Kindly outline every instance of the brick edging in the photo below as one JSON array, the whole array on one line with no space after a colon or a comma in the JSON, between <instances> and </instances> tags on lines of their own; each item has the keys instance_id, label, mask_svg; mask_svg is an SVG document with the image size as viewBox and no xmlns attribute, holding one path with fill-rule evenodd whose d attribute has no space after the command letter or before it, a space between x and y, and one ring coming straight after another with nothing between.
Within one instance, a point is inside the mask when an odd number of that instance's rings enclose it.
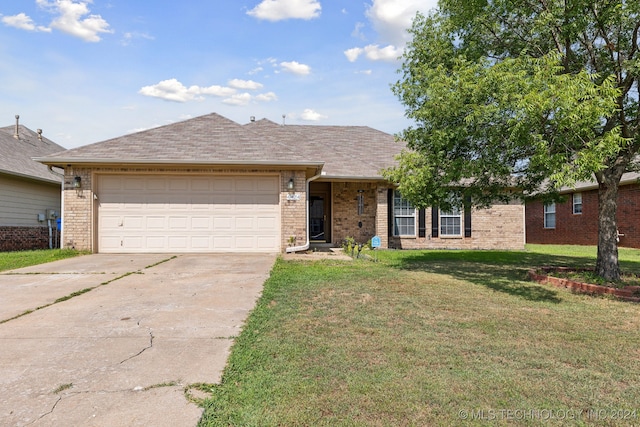
<instances>
[{"instance_id":1,"label":"brick edging","mask_svg":"<svg viewBox=\"0 0 640 427\"><path fill-rule=\"evenodd\" d=\"M556 287L570 289L572 292L596 295L611 295L626 301L640 302L640 286L628 286L624 288L617 288L581 282L569 279L555 277L548 274L541 274L537 273L538 269L547 273L554 271L594 271L590 269L583 268L575 269L564 267L537 267L539 268L530 269L528 273L530 279L541 284L549 284Z\"/></svg>"}]
</instances>

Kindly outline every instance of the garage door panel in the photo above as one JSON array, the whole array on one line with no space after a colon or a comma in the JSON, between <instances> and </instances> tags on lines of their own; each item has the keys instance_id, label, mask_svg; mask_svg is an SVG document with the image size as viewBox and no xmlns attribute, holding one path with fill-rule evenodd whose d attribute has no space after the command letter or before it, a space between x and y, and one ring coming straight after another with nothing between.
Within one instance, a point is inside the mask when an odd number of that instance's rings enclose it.
<instances>
[{"instance_id":1,"label":"garage door panel","mask_svg":"<svg viewBox=\"0 0 640 427\"><path fill-rule=\"evenodd\" d=\"M150 251L160 251L166 248L167 244L166 243L166 238L162 236L147 236L145 241L144 248Z\"/></svg>"},{"instance_id":2,"label":"garage door panel","mask_svg":"<svg viewBox=\"0 0 640 427\"><path fill-rule=\"evenodd\" d=\"M211 218L209 217L191 217L191 229L194 230L207 230L211 228Z\"/></svg>"},{"instance_id":3,"label":"garage door panel","mask_svg":"<svg viewBox=\"0 0 640 427\"><path fill-rule=\"evenodd\" d=\"M120 225L121 221L121 217L118 215L105 215L100 217L99 226L102 229L117 229Z\"/></svg>"},{"instance_id":4,"label":"garage door panel","mask_svg":"<svg viewBox=\"0 0 640 427\"><path fill-rule=\"evenodd\" d=\"M216 231L229 231L233 229L233 218L231 217L214 217L213 222L213 230Z\"/></svg>"},{"instance_id":5,"label":"garage door panel","mask_svg":"<svg viewBox=\"0 0 640 427\"><path fill-rule=\"evenodd\" d=\"M279 178L275 176L214 176L104 175L98 177L98 196L100 201L98 211L98 243L100 252L146 252L276 251L280 250Z\"/></svg>"},{"instance_id":6,"label":"garage door panel","mask_svg":"<svg viewBox=\"0 0 640 427\"><path fill-rule=\"evenodd\" d=\"M241 230L255 230L254 219L253 217L236 217L235 224L235 229L240 231Z\"/></svg>"},{"instance_id":7,"label":"garage door panel","mask_svg":"<svg viewBox=\"0 0 640 427\"><path fill-rule=\"evenodd\" d=\"M138 178L132 179L123 179L121 188L127 192L132 191L141 191L141 192L145 190L145 181L143 178L139 177Z\"/></svg>"},{"instance_id":8,"label":"garage door panel","mask_svg":"<svg viewBox=\"0 0 640 427\"><path fill-rule=\"evenodd\" d=\"M130 231L134 230L139 231L144 229L145 220L144 216L124 216L122 220L122 226L126 231Z\"/></svg>"},{"instance_id":9,"label":"garage door panel","mask_svg":"<svg viewBox=\"0 0 640 427\"><path fill-rule=\"evenodd\" d=\"M188 227L189 220L187 216L172 216L170 217L169 218L169 224L168 231L170 232L176 230L186 230L190 227Z\"/></svg>"},{"instance_id":10,"label":"garage door panel","mask_svg":"<svg viewBox=\"0 0 640 427\"><path fill-rule=\"evenodd\" d=\"M143 243L146 239L141 235L123 235L121 239L121 247L130 248L135 251L140 251L143 247Z\"/></svg>"},{"instance_id":11,"label":"garage door panel","mask_svg":"<svg viewBox=\"0 0 640 427\"><path fill-rule=\"evenodd\" d=\"M213 186L212 191L215 192L232 192L234 189L234 180L231 178L220 177L212 182Z\"/></svg>"},{"instance_id":12,"label":"garage door panel","mask_svg":"<svg viewBox=\"0 0 640 427\"><path fill-rule=\"evenodd\" d=\"M146 219L146 228L149 230L162 230L166 229L166 217L162 216L147 216Z\"/></svg>"}]
</instances>

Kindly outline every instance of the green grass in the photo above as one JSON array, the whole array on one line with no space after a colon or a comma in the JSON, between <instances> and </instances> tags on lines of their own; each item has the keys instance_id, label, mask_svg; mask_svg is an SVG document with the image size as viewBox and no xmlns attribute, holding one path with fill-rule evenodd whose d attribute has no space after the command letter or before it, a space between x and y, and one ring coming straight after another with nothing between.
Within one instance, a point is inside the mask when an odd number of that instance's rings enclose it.
<instances>
[{"instance_id":1,"label":"green grass","mask_svg":"<svg viewBox=\"0 0 640 427\"><path fill-rule=\"evenodd\" d=\"M640 305L580 295L526 281L526 270L535 265L589 266L594 264L594 248L529 246L524 252L469 251L380 251L378 261L277 261L258 303L234 345L220 385L211 385L200 426L361 426L540 425L639 425L640 417ZM640 271L640 251L623 250L620 255L625 268ZM460 413L470 415L483 410L481 419L462 419ZM614 419L613 415L627 415L627 420Z\"/></svg>"},{"instance_id":2,"label":"green grass","mask_svg":"<svg viewBox=\"0 0 640 427\"><path fill-rule=\"evenodd\" d=\"M8 252L0 252L0 271L4 271L14 269L40 264L46 263L76 256L83 254L81 252L69 249L53 249L51 250L39 250Z\"/></svg>"}]
</instances>

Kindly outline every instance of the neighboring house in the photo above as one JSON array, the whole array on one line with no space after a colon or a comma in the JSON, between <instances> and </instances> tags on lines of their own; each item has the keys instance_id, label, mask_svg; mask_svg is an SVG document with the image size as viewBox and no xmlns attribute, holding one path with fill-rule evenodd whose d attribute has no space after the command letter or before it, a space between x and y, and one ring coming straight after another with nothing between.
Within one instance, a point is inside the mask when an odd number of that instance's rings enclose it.
<instances>
[{"instance_id":1,"label":"neighboring house","mask_svg":"<svg viewBox=\"0 0 640 427\"><path fill-rule=\"evenodd\" d=\"M47 166L33 160L35 158L66 150L43 136L41 131L35 132L19 124L17 115L16 125L0 128L0 251L10 251L32 249L43 249L52 247L60 240L56 230L56 219L61 213L61 176L51 172ZM63 170L57 170L60 175Z\"/></svg>"},{"instance_id":2,"label":"neighboring house","mask_svg":"<svg viewBox=\"0 0 640 427\"><path fill-rule=\"evenodd\" d=\"M561 194L566 198L565 202L544 204L541 200L527 201L526 206L526 243L555 244L598 245L598 184L594 182L580 182L573 188L562 189ZM618 191L617 219L619 236L619 245L625 247L640 248L640 187L638 183L639 173L627 173L622 176Z\"/></svg>"},{"instance_id":3,"label":"neighboring house","mask_svg":"<svg viewBox=\"0 0 640 427\"><path fill-rule=\"evenodd\" d=\"M483 248L522 249L524 245L524 205L497 205L490 209L468 212L416 211L381 175L381 169L394 165L396 156L404 147L393 136L367 127L343 126L280 125L265 119L241 125L214 113L181 122L73 149L37 159L45 164L65 168L63 240L65 246L96 252L228 252L247 251L292 252L307 249L310 243L340 244L347 236L364 243L378 234L383 248Z\"/></svg>"}]
</instances>

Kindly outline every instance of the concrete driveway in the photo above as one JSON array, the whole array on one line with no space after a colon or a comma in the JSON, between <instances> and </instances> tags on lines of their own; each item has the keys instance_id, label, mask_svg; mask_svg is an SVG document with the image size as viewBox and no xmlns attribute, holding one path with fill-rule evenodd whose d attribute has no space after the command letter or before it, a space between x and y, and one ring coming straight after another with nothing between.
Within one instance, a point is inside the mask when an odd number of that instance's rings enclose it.
<instances>
[{"instance_id":1,"label":"concrete driveway","mask_svg":"<svg viewBox=\"0 0 640 427\"><path fill-rule=\"evenodd\" d=\"M183 390L189 384L219 382L234 337L238 335L248 314L253 308L276 258L276 254L136 255L116 255L98 254L84 256L0 274L0 321L11 319L0 324L0 426L195 426L203 410L186 399ZM63 301L56 300L90 288L94 289ZM15 317L29 310L36 310L23 316Z\"/></svg>"}]
</instances>

